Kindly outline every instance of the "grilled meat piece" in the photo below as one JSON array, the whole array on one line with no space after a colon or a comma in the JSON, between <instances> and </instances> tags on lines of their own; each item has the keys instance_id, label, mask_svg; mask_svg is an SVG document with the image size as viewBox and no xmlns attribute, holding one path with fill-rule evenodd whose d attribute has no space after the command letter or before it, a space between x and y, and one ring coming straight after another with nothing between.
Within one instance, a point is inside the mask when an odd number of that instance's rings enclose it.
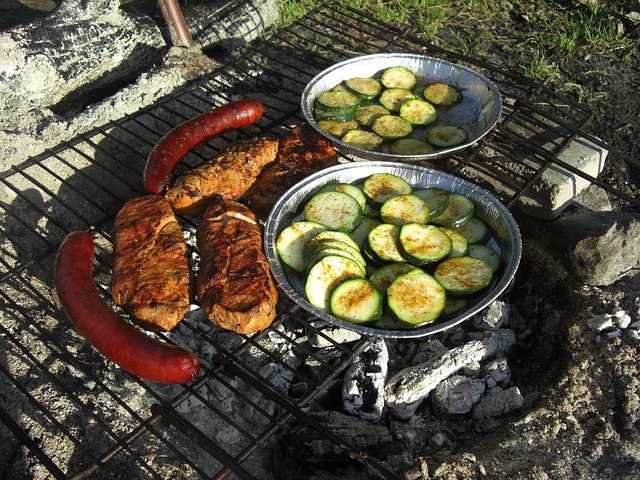
<instances>
[{"instance_id":1,"label":"grilled meat piece","mask_svg":"<svg viewBox=\"0 0 640 480\"><path fill-rule=\"evenodd\" d=\"M200 265L196 279L196 291L200 305L210 320L222 328L245 334L261 331L272 323L276 314L277 290L262 245L262 230L255 217L247 207L237 202L216 195L198 222L197 231L197 242L200 252Z\"/></svg>"},{"instance_id":2,"label":"grilled meat piece","mask_svg":"<svg viewBox=\"0 0 640 480\"><path fill-rule=\"evenodd\" d=\"M237 200L248 206L258 218L265 220L278 198L289 188L310 174L338 163L336 152L330 141L318 133L307 124L292 128L291 132L281 139L278 154L275 162L263 170L250 188Z\"/></svg>"},{"instance_id":3,"label":"grilled meat piece","mask_svg":"<svg viewBox=\"0 0 640 480\"><path fill-rule=\"evenodd\" d=\"M197 216L203 212L211 197L217 194L229 199L234 199L240 196L251 186L262 169L267 165L275 160L278 149L278 139L266 136L233 142L213 158L179 176L166 193L165 197L176 211L186 215Z\"/></svg>"},{"instance_id":4,"label":"grilled meat piece","mask_svg":"<svg viewBox=\"0 0 640 480\"><path fill-rule=\"evenodd\" d=\"M158 331L169 331L181 320L189 309L191 292L190 285L190 269L186 253L187 248L182 231L168 202L158 195L151 194L129 200L118 213L115 220L114 231L112 293L115 303L125 309L136 323L149 330Z\"/></svg>"}]
</instances>

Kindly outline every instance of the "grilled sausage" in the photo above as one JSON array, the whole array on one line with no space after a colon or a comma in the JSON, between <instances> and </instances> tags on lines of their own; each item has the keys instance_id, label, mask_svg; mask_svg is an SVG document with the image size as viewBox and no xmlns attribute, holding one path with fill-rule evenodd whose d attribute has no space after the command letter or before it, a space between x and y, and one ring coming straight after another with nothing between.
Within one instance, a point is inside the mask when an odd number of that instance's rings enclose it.
<instances>
[{"instance_id":1,"label":"grilled sausage","mask_svg":"<svg viewBox=\"0 0 640 480\"><path fill-rule=\"evenodd\" d=\"M275 283L262 247L262 230L251 211L244 205L218 196L214 198L200 219L197 229L197 241L201 257L199 270L196 279L196 289L200 305L211 321L224 329L246 334L263 330L272 323L276 315L277 292Z\"/></svg>"},{"instance_id":2,"label":"grilled sausage","mask_svg":"<svg viewBox=\"0 0 640 480\"><path fill-rule=\"evenodd\" d=\"M255 99L247 99L227 104L189 120L174 128L161 138L148 156L143 176L144 185L147 192L151 193L160 194L169 187L175 167L188 152L212 137L226 130L244 127L254 123L263 115L264 108L261 102Z\"/></svg>"},{"instance_id":3,"label":"grilled sausage","mask_svg":"<svg viewBox=\"0 0 640 480\"><path fill-rule=\"evenodd\" d=\"M58 297L66 313L77 329L92 345L106 357L127 371L148 380L165 383L182 383L192 380L199 373L200 365L193 353L148 336L118 316L115 312L98 293L93 277L93 268L94 246L91 236L85 232L73 232L66 237L58 249L54 271L55 281Z\"/></svg>"}]
</instances>

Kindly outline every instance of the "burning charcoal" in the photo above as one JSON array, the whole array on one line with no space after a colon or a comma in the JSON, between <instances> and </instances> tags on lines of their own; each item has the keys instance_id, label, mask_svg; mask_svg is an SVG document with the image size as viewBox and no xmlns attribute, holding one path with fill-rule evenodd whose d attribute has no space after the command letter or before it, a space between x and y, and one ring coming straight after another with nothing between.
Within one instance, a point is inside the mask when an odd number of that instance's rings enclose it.
<instances>
[{"instance_id":1,"label":"burning charcoal","mask_svg":"<svg viewBox=\"0 0 640 480\"><path fill-rule=\"evenodd\" d=\"M433 393L433 402L435 407L442 412L449 414L463 414L468 413L481 398L485 391L485 382L481 379L473 379L459 375L455 375L438 384Z\"/></svg>"},{"instance_id":2,"label":"burning charcoal","mask_svg":"<svg viewBox=\"0 0 640 480\"><path fill-rule=\"evenodd\" d=\"M487 347L488 350L492 352L492 355L506 355L516 343L515 331L511 329L500 329L495 331L485 331L483 342Z\"/></svg>"},{"instance_id":3,"label":"burning charcoal","mask_svg":"<svg viewBox=\"0 0 640 480\"><path fill-rule=\"evenodd\" d=\"M521 408L524 404L524 399L517 386L504 390L496 387L488 392L473 409L472 415L474 419L478 420L490 417L495 417L516 409Z\"/></svg>"},{"instance_id":4,"label":"burning charcoal","mask_svg":"<svg viewBox=\"0 0 640 480\"><path fill-rule=\"evenodd\" d=\"M334 327L330 327L322 329L321 333L313 333L309 335L309 341L311 345L317 348L321 348L333 346L336 344L343 344L358 340L362 336L359 334L350 330Z\"/></svg>"},{"instance_id":5,"label":"burning charcoal","mask_svg":"<svg viewBox=\"0 0 640 480\"><path fill-rule=\"evenodd\" d=\"M464 329L460 328L456 328L448 337L448 343L455 346L460 346L464 343L466 335L466 333Z\"/></svg>"},{"instance_id":6,"label":"burning charcoal","mask_svg":"<svg viewBox=\"0 0 640 480\"><path fill-rule=\"evenodd\" d=\"M471 363L467 365L463 368L463 372L465 376L470 377L475 377L479 376L482 367L481 366L480 362L471 362Z\"/></svg>"},{"instance_id":7,"label":"burning charcoal","mask_svg":"<svg viewBox=\"0 0 640 480\"><path fill-rule=\"evenodd\" d=\"M415 355L412 360L411 365L417 365L436 358L447 352L448 348L437 339L433 339L419 344Z\"/></svg>"},{"instance_id":8,"label":"burning charcoal","mask_svg":"<svg viewBox=\"0 0 640 480\"><path fill-rule=\"evenodd\" d=\"M470 363L478 361L494 353L493 345L477 341L473 341L450 350L434 360L415 366L406 368L393 376L387 383L385 391L387 405L391 413L399 418L407 419L406 414L411 410L410 405L421 402L440 382Z\"/></svg>"},{"instance_id":9,"label":"burning charcoal","mask_svg":"<svg viewBox=\"0 0 640 480\"><path fill-rule=\"evenodd\" d=\"M384 339L378 337L356 358L345 374L342 390L343 403L346 411L363 419L376 421L381 418L384 407L384 387L386 379L389 354Z\"/></svg>"},{"instance_id":10,"label":"burning charcoal","mask_svg":"<svg viewBox=\"0 0 640 480\"><path fill-rule=\"evenodd\" d=\"M511 371L507 363L507 358L499 358L492 361L486 365L483 369L484 378L488 388L492 388L497 385L502 386L506 385L511 380Z\"/></svg>"},{"instance_id":11,"label":"burning charcoal","mask_svg":"<svg viewBox=\"0 0 640 480\"><path fill-rule=\"evenodd\" d=\"M488 308L473 318L473 325L480 330L493 330L501 328L502 325L508 323L510 311L509 305L507 303L500 301L495 301L490 304Z\"/></svg>"}]
</instances>

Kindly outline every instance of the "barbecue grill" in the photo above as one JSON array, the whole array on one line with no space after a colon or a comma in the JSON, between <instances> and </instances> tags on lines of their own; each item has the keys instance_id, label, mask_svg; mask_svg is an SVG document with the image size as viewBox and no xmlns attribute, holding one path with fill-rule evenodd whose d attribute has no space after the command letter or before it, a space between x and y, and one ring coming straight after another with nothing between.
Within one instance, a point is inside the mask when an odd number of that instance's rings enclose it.
<instances>
[{"instance_id":1,"label":"barbecue grill","mask_svg":"<svg viewBox=\"0 0 640 480\"><path fill-rule=\"evenodd\" d=\"M439 48L403 30L336 3L325 4L287 28L274 30L247 48L232 62L137 113L94 129L2 174L2 249L0 273L3 321L0 325L1 381L0 416L13 442L24 446L25 466L32 474L60 478L112 477L119 472L133 472L144 478L265 478L255 460L282 431L294 423L305 426L363 469L385 479L399 478L397 474L311 414L347 367L372 341L366 337L342 344L323 333L323 325L283 299L277 320L269 329L250 337L220 331L189 315L175 332L160 337L199 353L205 372L192 383L176 386L150 384L111 365L74 331L57 303L51 286L53 261L60 242L71 230L90 230L96 244L95 279L105 298L109 298L112 230L115 214L127 199L143 194L141 173L148 153L164 132L195 115L238 98L255 97L264 102L266 114L255 126L224 134L189 155L180 169L196 165L235 139L261 132L280 132L303 121L299 98L307 82L327 66L356 56L380 52L419 52L470 66L494 81L503 96L504 110L499 125L477 144L437 166L453 174L481 184L514 211L520 199L530 191L547 169L563 169L601 187L621 202L638 208L640 199L561 160L561 152L579 137L608 150L610 159L625 155L585 132L594 115L589 109L551 90L545 83L533 82L500 67ZM542 145L534 139L552 133L553 140ZM188 218L179 218L186 230L194 227ZM319 348L313 339L321 339L328 348Z\"/></svg>"}]
</instances>

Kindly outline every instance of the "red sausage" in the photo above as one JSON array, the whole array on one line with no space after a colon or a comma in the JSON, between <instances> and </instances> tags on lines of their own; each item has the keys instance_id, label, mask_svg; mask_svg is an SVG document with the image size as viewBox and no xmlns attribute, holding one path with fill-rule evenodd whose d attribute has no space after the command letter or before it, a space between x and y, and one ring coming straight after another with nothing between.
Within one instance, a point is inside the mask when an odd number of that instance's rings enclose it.
<instances>
[{"instance_id":1,"label":"red sausage","mask_svg":"<svg viewBox=\"0 0 640 480\"><path fill-rule=\"evenodd\" d=\"M175 167L188 152L200 144L223 131L248 126L258 121L264 112L264 108L261 102L255 99L248 99L229 103L185 122L170 131L160 139L149 155L147 160L143 177L145 189L148 193L160 194L169 187Z\"/></svg>"},{"instance_id":2,"label":"red sausage","mask_svg":"<svg viewBox=\"0 0 640 480\"><path fill-rule=\"evenodd\" d=\"M199 372L200 364L193 354L183 349L151 337L136 328L117 315L98 293L93 277L93 268L94 246L92 238L88 233L79 231L69 234L60 245L56 259L54 275L58 296L66 313L77 329L96 349L109 359L130 373L152 381L167 383L182 383L193 379Z\"/></svg>"}]
</instances>

